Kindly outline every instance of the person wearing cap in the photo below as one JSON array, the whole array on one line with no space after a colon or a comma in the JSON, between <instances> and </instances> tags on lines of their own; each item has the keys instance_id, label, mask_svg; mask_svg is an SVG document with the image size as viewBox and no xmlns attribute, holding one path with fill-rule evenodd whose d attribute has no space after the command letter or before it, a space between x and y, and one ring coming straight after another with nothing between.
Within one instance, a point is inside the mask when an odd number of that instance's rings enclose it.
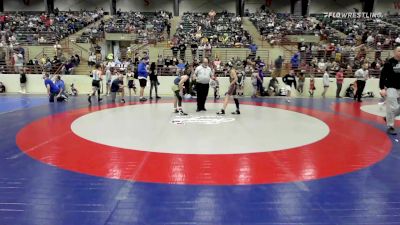
<instances>
[{"instance_id":1,"label":"person wearing cap","mask_svg":"<svg viewBox=\"0 0 400 225\"><path fill-rule=\"evenodd\" d=\"M235 67L237 67L237 65L234 67L232 63L230 61L227 65L228 69L229 69L230 79L230 84L228 90L228 91L225 95L223 106L224 107L220 110L222 111L217 112L217 115L225 115L225 111L227 107L230 97L233 97L236 107L236 111L231 113L238 116L240 113L239 105L239 101L236 95L237 93L238 80L237 71Z\"/></svg>"},{"instance_id":2,"label":"person wearing cap","mask_svg":"<svg viewBox=\"0 0 400 225\"><path fill-rule=\"evenodd\" d=\"M387 61L384 66L381 72L379 85L380 91L381 96L386 97L385 103L386 107L386 116L384 119L387 125L387 133L392 135L396 135L397 133L394 127L395 122L395 118L400 115L400 107L399 103L400 95L400 46L397 46L394 50L394 56Z\"/></svg>"},{"instance_id":3,"label":"person wearing cap","mask_svg":"<svg viewBox=\"0 0 400 225\"><path fill-rule=\"evenodd\" d=\"M213 77L213 72L211 68L209 67L209 63L208 58L204 58L202 64L195 69L194 74L194 79L196 80L197 98L197 112L202 111L206 111L205 104L208 95L209 89L209 85L211 77Z\"/></svg>"}]
</instances>

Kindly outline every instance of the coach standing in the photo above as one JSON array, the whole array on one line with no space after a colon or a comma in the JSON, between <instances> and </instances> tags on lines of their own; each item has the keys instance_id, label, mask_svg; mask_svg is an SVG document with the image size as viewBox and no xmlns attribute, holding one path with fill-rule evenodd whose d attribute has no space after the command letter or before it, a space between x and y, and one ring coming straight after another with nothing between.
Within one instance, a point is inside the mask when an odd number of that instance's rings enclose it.
<instances>
[{"instance_id":1,"label":"coach standing","mask_svg":"<svg viewBox=\"0 0 400 225\"><path fill-rule=\"evenodd\" d=\"M209 62L207 58L204 58L202 64L195 69L194 75L194 79L196 79L197 100L197 112L202 111L206 111L205 107L205 103L208 95L209 90L209 86L210 80L213 75L213 71L212 70L209 66Z\"/></svg>"},{"instance_id":2,"label":"coach standing","mask_svg":"<svg viewBox=\"0 0 400 225\"><path fill-rule=\"evenodd\" d=\"M381 72L379 85L381 90L381 95L386 97L386 115L385 119L388 127L387 133L392 135L396 135L397 133L394 127L395 119L396 116L400 115L400 108L399 104L400 92L400 46L397 46L394 50L394 57L390 58L385 64Z\"/></svg>"}]
</instances>

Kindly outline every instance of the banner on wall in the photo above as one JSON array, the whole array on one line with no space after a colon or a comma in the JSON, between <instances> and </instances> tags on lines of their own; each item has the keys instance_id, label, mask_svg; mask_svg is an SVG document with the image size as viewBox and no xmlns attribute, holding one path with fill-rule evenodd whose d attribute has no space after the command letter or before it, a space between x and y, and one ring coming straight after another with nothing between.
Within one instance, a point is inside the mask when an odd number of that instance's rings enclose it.
<instances>
[{"instance_id":1,"label":"banner on wall","mask_svg":"<svg viewBox=\"0 0 400 225\"><path fill-rule=\"evenodd\" d=\"M342 19L352 19L367 18L376 19L383 18L383 13L379 12L372 13L364 12L325 12L324 15L324 17Z\"/></svg>"}]
</instances>

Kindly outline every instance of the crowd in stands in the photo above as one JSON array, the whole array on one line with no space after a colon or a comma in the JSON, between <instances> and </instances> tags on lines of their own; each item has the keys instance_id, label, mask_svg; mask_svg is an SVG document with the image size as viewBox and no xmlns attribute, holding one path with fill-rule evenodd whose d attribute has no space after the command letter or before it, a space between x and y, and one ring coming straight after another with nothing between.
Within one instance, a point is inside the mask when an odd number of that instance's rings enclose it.
<instances>
[{"instance_id":1,"label":"crowd in stands","mask_svg":"<svg viewBox=\"0 0 400 225\"><path fill-rule=\"evenodd\" d=\"M280 43L284 41L286 35L312 35L318 32L316 24L312 20L311 18L305 18L301 16L297 16L283 13L274 13L267 10L265 11L258 11L250 15L250 20L263 36L265 40L269 41L270 44L276 44Z\"/></svg>"},{"instance_id":2,"label":"crowd in stands","mask_svg":"<svg viewBox=\"0 0 400 225\"><path fill-rule=\"evenodd\" d=\"M400 34L400 29L397 25L391 24L380 19L339 19L335 18L325 17L321 15L315 15L325 26L333 28L341 32L347 36L344 38L340 38L338 34L332 33L325 33L324 36L328 38L332 42L344 45L347 44L353 44L357 45L364 44L371 48L379 50L386 49L393 49L393 47L397 45L396 40Z\"/></svg>"},{"instance_id":3,"label":"crowd in stands","mask_svg":"<svg viewBox=\"0 0 400 225\"><path fill-rule=\"evenodd\" d=\"M138 34L137 39L146 41L147 40L155 40L160 41L164 36L162 35L163 33L169 25L169 20L173 14L164 11L154 12L121 12L121 10L118 10L117 14L110 20L104 25L104 30L109 33L125 33Z\"/></svg>"},{"instance_id":4,"label":"crowd in stands","mask_svg":"<svg viewBox=\"0 0 400 225\"><path fill-rule=\"evenodd\" d=\"M252 43L252 39L249 33L243 29L242 21L241 17L237 17L232 13L225 12L217 13L213 10L208 13L196 13L186 12L182 17L182 21L171 41L173 46L178 46L184 44L188 46L191 45L195 47L206 49L210 47L223 47L227 48L238 47L247 47Z\"/></svg>"},{"instance_id":5,"label":"crowd in stands","mask_svg":"<svg viewBox=\"0 0 400 225\"><path fill-rule=\"evenodd\" d=\"M101 10L94 11L62 12L56 10L56 14L36 13L26 13L22 12L10 13L4 13L0 14L0 24L1 28L0 37L1 45L4 46L8 45L15 46L17 43L27 45L52 44L74 33L101 18L103 15Z\"/></svg>"}]
</instances>

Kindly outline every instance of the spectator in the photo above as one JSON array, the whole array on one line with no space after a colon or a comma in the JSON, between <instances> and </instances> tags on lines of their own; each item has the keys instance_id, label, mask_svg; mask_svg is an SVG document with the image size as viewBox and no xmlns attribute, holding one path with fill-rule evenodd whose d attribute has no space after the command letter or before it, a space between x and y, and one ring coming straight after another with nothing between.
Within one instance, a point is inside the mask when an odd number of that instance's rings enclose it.
<instances>
[{"instance_id":1,"label":"spectator","mask_svg":"<svg viewBox=\"0 0 400 225\"><path fill-rule=\"evenodd\" d=\"M299 66L299 55L297 52L291 59L292 70L293 69L297 69Z\"/></svg>"},{"instance_id":2,"label":"spectator","mask_svg":"<svg viewBox=\"0 0 400 225\"><path fill-rule=\"evenodd\" d=\"M20 92L24 94L28 93L26 91L27 76L26 78L26 76L25 69L21 69L20 72L21 72L20 75L20 84L21 90Z\"/></svg>"},{"instance_id":3,"label":"spectator","mask_svg":"<svg viewBox=\"0 0 400 225\"><path fill-rule=\"evenodd\" d=\"M57 75L56 78L55 84L59 89L59 93L56 97L58 101L67 101L68 98L65 91L66 90L65 87L64 81L62 80L60 75Z\"/></svg>"},{"instance_id":4,"label":"spectator","mask_svg":"<svg viewBox=\"0 0 400 225\"><path fill-rule=\"evenodd\" d=\"M323 75L323 87L324 91L323 89L322 97L325 98L326 96L326 94L330 85L330 82L329 75L328 71L324 70L321 72L325 73Z\"/></svg>"},{"instance_id":5,"label":"spectator","mask_svg":"<svg viewBox=\"0 0 400 225\"><path fill-rule=\"evenodd\" d=\"M5 93L6 92L6 88L4 84L1 82L0 83L0 93Z\"/></svg>"},{"instance_id":6,"label":"spectator","mask_svg":"<svg viewBox=\"0 0 400 225\"><path fill-rule=\"evenodd\" d=\"M46 73L45 74L43 77L45 86L47 90L47 93L49 97L49 102L54 102L54 97L58 95L60 92L60 90L53 82L49 77L49 75L50 74Z\"/></svg>"},{"instance_id":7,"label":"spectator","mask_svg":"<svg viewBox=\"0 0 400 225\"><path fill-rule=\"evenodd\" d=\"M336 94L336 98L341 98L340 94L342 87L344 79L343 68L340 68L338 72L336 74L336 81L337 87Z\"/></svg>"},{"instance_id":8,"label":"spectator","mask_svg":"<svg viewBox=\"0 0 400 225\"><path fill-rule=\"evenodd\" d=\"M282 67L284 60L283 58L282 60L282 56L278 56L278 57L275 61L275 77L280 77L281 75Z\"/></svg>"},{"instance_id":9,"label":"spectator","mask_svg":"<svg viewBox=\"0 0 400 225\"><path fill-rule=\"evenodd\" d=\"M150 66L150 85L151 83L150 90L150 99L153 99L152 94L153 87L155 90L156 99L160 99L162 97L158 96L158 88L159 82L158 82L156 66L154 62L152 62Z\"/></svg>"},{"instance_id":10,"label":"spectator","mask_svg":"<svg viewBox=\"0 0 400 225\"><path fill-rule=\"evenodd\" d=\"M138 77L140 85L140 96L139 100L142 101L147 101L147 100L144 96L144 90L147 84L147 80L148 74L147 68L146 68L148 61L143 58L139 64L138 67Z\"/></svg>"},{"instance_id":11,"label":"spectator","mask_svg":"<svg viewBox=\"0 0 400 225\"><path fill-rule=\"evenodd\" d=\"M285 75L282 79L283 82L285 83L287 92L287 102L291 102L290 101L292 87L293 85L296 90L297 88L296 78L294 74L295 74L293 70L292 70L288 73L290 74Z\"/></svg>"}]
</instances>

